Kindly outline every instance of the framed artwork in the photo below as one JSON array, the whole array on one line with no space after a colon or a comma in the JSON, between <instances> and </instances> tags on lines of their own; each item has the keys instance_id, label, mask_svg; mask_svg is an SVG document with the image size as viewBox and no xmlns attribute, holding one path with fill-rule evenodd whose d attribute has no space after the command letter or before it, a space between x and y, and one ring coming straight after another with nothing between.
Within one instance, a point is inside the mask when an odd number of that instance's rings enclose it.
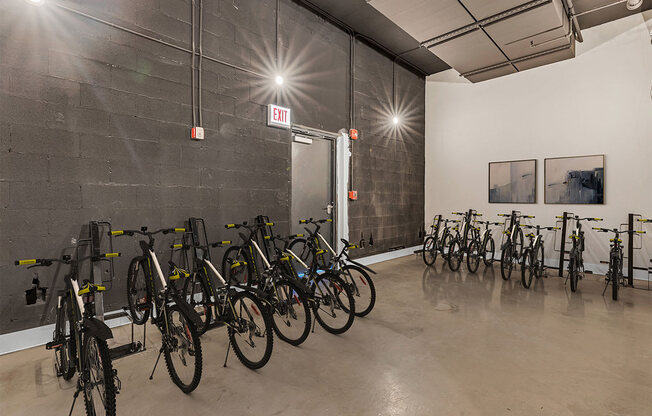
<instances>
[{"instance_id":1,"label":"framed artwork","mask_svg":"<svg viewBox=\"0 0 652 416\"><path fill-rule=\"evenodd\" d=\"M605 179L604 162L604 155L591 155L587 156L548 158L544 161L545 204L604 204Z\"/></svg>"},{"instance_id":2,"label":"framed artwork","mask_svg":"<svg viewBox=\"0 0 652 416\"><path fill-rule=\"evenodd\" d=\"M528 160L524 160L497 162L493 162L489 163L489 181L488 185L489 203L536 203L536 193L537 179L536 170L537 162L535 158Z\"/></svg>"}]
</instances>

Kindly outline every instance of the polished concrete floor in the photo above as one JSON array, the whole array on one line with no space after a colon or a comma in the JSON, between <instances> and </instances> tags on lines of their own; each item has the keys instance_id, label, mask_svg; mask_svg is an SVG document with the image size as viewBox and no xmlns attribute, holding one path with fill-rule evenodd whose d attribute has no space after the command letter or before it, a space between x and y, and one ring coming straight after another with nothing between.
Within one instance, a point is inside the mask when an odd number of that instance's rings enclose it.
<instances>
[{"instance_id":1,"label":"polished concrete floor","mask_svg":"<svg viewBox=\"0 0 652 416\"><path fill-rule=\"evenodd\" d=\"M123 387L118 399L118 414L190 415L207 414L230 415L462 415L652 415L652 292L625 288L618 303L601 296L603 284L595 278L584 279L575 294L555 275L537 281L529 291L523 288L518 280L503 282L498 266L479 270L475 276L463 271L452 273L438 260L434 268L426 268L420 259L412 256L375 265L378 299L375 310L366 318L357 320L345 335L332 336L317 326L315 333L298 349L275 339L273 359L260 371L247 370L231 355L227 368L222 367L227 341L225 329L215 329L203 337L205 366L201 383L194 393L185 396L170 381L163 365L158 369L153 381L147 379L157 354L157 333L148 332L148 351L115 361ZM0 415L67 414L75 385L54 378L52 354L41 347L0 357ZM119 342L127 341L127 330L115 330ZM81 402L74 414L84 414Z\"/></svg>"}]
</instances>

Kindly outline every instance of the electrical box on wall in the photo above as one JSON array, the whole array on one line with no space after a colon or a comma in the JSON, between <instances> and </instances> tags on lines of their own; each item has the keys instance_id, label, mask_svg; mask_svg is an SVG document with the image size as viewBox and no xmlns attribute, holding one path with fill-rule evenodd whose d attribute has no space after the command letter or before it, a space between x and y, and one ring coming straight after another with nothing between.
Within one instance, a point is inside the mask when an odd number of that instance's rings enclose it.
<instances>
[{"instance_id":1,"label":"electrical box on wall","mask_svg":"<svg viewBox=\"0 0 652 416\"><path fill-rule=\"evenodd\" d=\"M349 191L348 194L350 200L357 200L358 198L357 191Z\"/></svg>"},{"instance_id":2,"label":"electrical box on wall","mask_svg":"<svg viewBox=\"0 0 652 416\"><path fill-rule=\"evenodd\" d=\"M203 127L193 127L191 130L191 139L196 140L203 140L204 138L204 131Z\"/></svg>"}]
</instances>

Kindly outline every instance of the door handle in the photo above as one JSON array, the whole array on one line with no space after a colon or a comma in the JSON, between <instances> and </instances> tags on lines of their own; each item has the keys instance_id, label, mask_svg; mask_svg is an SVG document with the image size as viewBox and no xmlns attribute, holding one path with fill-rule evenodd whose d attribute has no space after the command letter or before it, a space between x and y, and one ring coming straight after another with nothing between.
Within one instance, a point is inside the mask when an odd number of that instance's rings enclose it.
<instances>
[{"instance_id":1,"label":"door handle","mask_svg":"<svg viewBox=\"0 0 652 416\"><path fill-rule=\"evenodd\" d=\"M331 202L324 208L323 209L327 211L327 214L331 215L333 211L334 206L333 202Z\"/></svg>"}]
</instances>

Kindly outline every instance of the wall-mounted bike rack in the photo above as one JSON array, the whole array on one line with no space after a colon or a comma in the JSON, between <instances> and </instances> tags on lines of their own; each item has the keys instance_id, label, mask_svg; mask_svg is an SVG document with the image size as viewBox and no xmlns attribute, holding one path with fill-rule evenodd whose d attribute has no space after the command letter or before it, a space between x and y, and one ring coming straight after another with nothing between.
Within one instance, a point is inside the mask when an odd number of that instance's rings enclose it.
<instances>
[{"instance_id":1,"label":"wall-mounted bike rack","mask_svg":"<svg viewBox=\"0 0 652 416\"><path fill-rule=\"evenodd\" d=\"M131 333L130 342L111 348L109 352L112 359L117 359L146 350L146 323L143 327L143 336L142 341L135 341L134 326L129 310L128 306L123 306L121 312L105 315L104 310L103 294L100 291L100 296L96 296L96 316L101 320L107 320L125 317L129 319L131 327ZM94 259L101 254L101 249L102 239L107 235L109 248L108 252L113 253L113 238L111 235L111 223L104 221L89 221L89 235L91 255ZM92 283L103 285L110 282L111 288L115 277L114 270L113 258L108 258L109 270L107 279L103 279L102 272L98 262L93 262L91 270L91 279Z\"/></svg>"}]
</instances>

